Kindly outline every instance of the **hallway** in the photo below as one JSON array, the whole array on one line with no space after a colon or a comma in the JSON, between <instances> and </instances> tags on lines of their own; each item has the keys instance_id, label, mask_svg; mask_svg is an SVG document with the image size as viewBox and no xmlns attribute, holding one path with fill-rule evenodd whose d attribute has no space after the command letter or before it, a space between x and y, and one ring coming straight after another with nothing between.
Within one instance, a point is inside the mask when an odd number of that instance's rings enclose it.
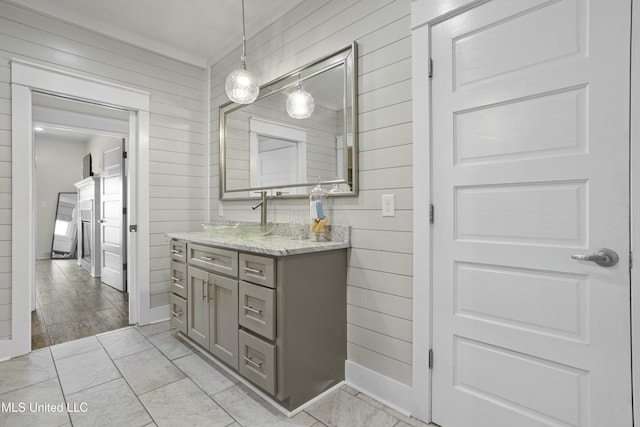
<instances>
[{"instance_id":1,"label":"hallway","mask_svg":"<svg viewBox=\"0 0 640 427\"><path fill-rule=\"evenodd\" d=\"M101 283L100 278L92 278L88 272L76 264L76 259L47 259L36 261L36 310L31 313L32 321L32 350L66 342L121 328L128 325L128 295Z\"/></svg>"}]
</instances>

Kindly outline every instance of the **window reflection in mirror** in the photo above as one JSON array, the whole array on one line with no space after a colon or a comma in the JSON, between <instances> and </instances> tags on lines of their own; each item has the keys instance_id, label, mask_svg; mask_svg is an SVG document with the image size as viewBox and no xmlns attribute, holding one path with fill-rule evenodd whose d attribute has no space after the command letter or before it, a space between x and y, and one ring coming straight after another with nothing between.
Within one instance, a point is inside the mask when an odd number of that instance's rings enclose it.
<instances>
[{"instance_id":1,"label":"window reflection in mirror","mask_svg":"<svg viewBox=\"0 0 640 427\"><path fill-rule=\"evenodd\" d=\"M221 167L221 194L224 199L254 197L254 191L264 189L283 189L282 193L290 196L307 195L309 186L319 181L328 183L333 194L357 194L356 152L355 123L356 112L355 103L355 44L334 54L286 75L262 87L260 96L254 103L246 105L226 104L220 109ZM300 90L307 92L313 99L313 110L309 118L294 118L287 112L286 103L291 94Z\"/></svg>"}]
</instances>

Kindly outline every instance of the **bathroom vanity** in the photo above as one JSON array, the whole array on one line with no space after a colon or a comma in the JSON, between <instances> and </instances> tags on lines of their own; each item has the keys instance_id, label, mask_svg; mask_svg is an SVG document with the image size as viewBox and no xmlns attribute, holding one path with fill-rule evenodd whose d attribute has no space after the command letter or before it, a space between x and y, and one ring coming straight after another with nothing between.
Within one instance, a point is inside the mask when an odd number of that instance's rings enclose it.
<instances>
[{"instance_id":1,"label":"bathroom vanity","mask_svg":"<svg viewBox=\"0 0 640 427\"><path fill-rule=\"evenodd\" d=\"M287 410L292 410L343 380L346 355L346 277L348 241L315 242L307 240L293 240L285 236L237 237L212 237L206 232L169 233L171 257L171 323L183 334L247 380L271 396Z\"/></svg>"}]
</instances>

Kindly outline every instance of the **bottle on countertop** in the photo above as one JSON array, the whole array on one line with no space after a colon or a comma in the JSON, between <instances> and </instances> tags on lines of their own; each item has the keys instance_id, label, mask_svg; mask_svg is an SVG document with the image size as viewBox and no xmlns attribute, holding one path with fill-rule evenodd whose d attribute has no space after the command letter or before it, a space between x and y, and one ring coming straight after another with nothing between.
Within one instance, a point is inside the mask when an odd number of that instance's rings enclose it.
<instances>
[{"instance_id":1,"label":"bottle on countertop","mask_svg":"<svg viewBox=\"0 0 640 427\"><path fill-rule=\"evenodd\" d=\"M311 231L315 233L324 233L328 222L327 210L328 206L328 194L319 183L311 190L309 197L310 221L311 227Z\"/></svg>"}]
</instances>

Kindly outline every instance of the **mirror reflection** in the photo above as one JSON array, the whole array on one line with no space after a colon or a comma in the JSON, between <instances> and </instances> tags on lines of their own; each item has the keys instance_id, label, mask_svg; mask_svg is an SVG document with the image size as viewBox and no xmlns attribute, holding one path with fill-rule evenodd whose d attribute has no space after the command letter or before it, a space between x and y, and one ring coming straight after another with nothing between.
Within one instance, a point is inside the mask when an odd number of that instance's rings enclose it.
<instances>
[{"instance_id":1,"label":"mirror reflection","mask_svg":"<svg viewBox=\"0 0 640 427\"><path fill-rule=\"evenodd\" d=\"M221 193L224 198L255 197L254 191L265 189L284 189L280 193L292 196L307 195L308 186L321 182L333 184L332 192L338 194L355 194L357 190L355 167L355 101L355 44L347 48L284 76L262 87L260 96L253 104L241 105L232 103L221 107L220 116L221 156Z\"/></svg>"},{"instance_id":2,"label":"mirror reflection","mask_svg":"<svg viewBox=\"0 0 640 427\"><path fill-rule=\"evenodd\" d=\"M51 258L75 258L77 246L77 219L76 215L77 193L73 192L59 192L55 218L51 252Z\"/></svg>"}]
</instances>

